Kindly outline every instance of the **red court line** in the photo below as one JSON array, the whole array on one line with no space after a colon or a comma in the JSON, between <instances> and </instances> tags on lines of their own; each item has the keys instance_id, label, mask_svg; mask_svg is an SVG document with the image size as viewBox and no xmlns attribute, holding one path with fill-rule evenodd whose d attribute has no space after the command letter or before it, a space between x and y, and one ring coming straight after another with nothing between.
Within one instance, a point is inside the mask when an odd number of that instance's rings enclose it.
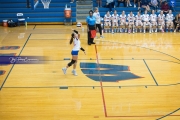
<instances>
[{"instance_id":1,"label":"red court line","mask_svg":"<svg viewBox=\"0 0 180 120\"><path fill-rule=\"evenodd\" d=\"M111 118L115 118L118 117L116 118L121 117L156 117L165 116L163 115L148 115L142 116L144 115L140 116L107 116L107 113L105 99L104 92L102 82L102 80L100 80L100 83L102 95L103 104L105 117ZM98 66L97 66L99 69L100 71L99 62L97 48L97 47L95 44L96 58L97 62ZM167 115L170 116L180 116L180 115Z\"/></svg>"},{"instance_id":2,"label":"red court line","mask_svg":"<svg viewBox=\"0 0 180 120\"><path fill-rule=\"evenodd\" d=\"M101 91L102 95L103 104L105 117L107 117L107 113L105 101L104 93L102 84L102 80L100 80ZM96 54L97 62L99 70L100 70L99 63L98 55L97 50L97 48L95 44L95 48Z\"/></svg>"}]
</instances>

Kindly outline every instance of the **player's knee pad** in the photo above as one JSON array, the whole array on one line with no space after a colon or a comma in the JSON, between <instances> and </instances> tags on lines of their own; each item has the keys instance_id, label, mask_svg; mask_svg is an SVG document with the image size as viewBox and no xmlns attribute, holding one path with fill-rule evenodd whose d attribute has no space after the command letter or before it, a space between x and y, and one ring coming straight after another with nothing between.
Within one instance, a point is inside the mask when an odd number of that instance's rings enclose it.
<instances>
[{"instance_id":1,"label":"player's knee pad","mask_svg":"<svg viewBox=\"0 0 180 120\"><path fill-rule=\"evenodd\" d=\"M71 60L70 64L69 62L68 65L69 67L75 63L76 63L76 60Z\"/></svg>"}]
</instances>

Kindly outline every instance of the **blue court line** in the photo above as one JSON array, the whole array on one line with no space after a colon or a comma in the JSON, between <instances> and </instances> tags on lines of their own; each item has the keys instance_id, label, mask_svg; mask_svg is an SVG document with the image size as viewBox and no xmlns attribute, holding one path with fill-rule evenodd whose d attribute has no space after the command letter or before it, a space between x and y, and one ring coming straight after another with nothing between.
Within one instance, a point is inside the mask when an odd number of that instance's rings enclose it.
<instances>
[{"instance_id":1,"label":"blue court line","mask_svg":"<svg viewBox=\"0 0 180 120\"><path fill-rule=\"evenodd\" d=\"M1 91L5 83L11 72L14 67L15 64L13 64L10 70L2 84L0 88L0 92ZM26 45L31 35L32 34L30 34L25 43L20 52L18 56L20 56L22 52L24 49L24 48Z\"/></svg>"},{"instance_id":2,"label":"blue court line","mask_svg":"<svg viewBox=\"0 0 180 120\"><path fill-rule=\"evenodd\" d=\"M158 87L158 84L155 78L152 73L145 60L143 59L144 62L149 71L151 75L154 80L154 81Z\"/></svg>"},{"instance_id":3,"label":"blue court line","mask_svg":"<svg viewBox=\"0 0 180 120\"><path fill-rule=\"evenodd\" d=\"M155 120L159 120L168 116L180 110L180 108L179 108L174 111L168 114L157 119Z\"/></svg>"}]
</instances>

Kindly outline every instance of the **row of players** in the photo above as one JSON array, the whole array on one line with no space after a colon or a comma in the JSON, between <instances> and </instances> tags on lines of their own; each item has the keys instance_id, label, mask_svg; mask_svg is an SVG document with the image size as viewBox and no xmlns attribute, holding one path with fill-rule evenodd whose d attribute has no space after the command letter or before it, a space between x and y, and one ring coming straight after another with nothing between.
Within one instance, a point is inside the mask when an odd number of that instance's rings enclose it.
<instances>
[{"instance_id":1,"label":"row of players","mask_svg":"<svg viewBox=\"0 0 180 120\"><path fill-rule=\"evenodd\" d=\"M146 10L142 16L140 12L138 12L136 16L134 15L132 11L126 17L125 10L124 12L123 10L121 15L118 15L116 10L115 9L114 14L110 15L109 11L105 14L104 19L104 26L105 32L110 31L111 26L112 28L112 33L117 32L122 32L124 31L129 33L134 32L132 33L137 32L138 28L141 33L143 29L144 34L146 31L146 29L149 29L149 33L153 32L157 32L158 28L161 32L164 32L165 27L166 28L166 32L170 31L172 32L174 27L173 20L174 18L171 10L169 10L169 13L165 16L162 10L158 16L156 15L154 10L152 10L152 14L148 15Z\"/></svg>"}]
</instances>

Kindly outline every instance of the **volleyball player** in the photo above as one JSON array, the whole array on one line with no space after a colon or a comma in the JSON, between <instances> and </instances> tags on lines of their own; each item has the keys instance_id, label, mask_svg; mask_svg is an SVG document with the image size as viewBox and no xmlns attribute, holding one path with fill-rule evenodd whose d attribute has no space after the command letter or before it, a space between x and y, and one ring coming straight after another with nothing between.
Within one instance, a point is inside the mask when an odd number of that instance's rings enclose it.
<instances>
[{"instance_id":1,"label":"volleyball player","mask_svg":"<svg viewBox=\"0 0 180 120\"><path fill-rule=\"evenodd\" d=\"M114 14L112 14L112 32L113 34L115 30L116 33L116 29L118 28L118 25L119 15L118 15L116 10L114 10ZM114 30L114 31L113 32L113 30Z\"/></svg>"},{"instance_id":2,"label":"volleyball player","mask_svg":"<svg viewBox=\"0 0 180 120\"><path fill-rule=\"evenodd\" d=\"M134 34L134 22L135 20L134 15L131 10L130 15L129 13L127 18L128 22L128 33L131 33L132 30Z\"/></svg>"},{"instance_id":3,"label":"volleyball player","mask_svg":"<svg viewBox=\"0 0 180 120\"><path fill-rule=\"evenodd\" d=\"M104 17L104 23L105 31L106 33L108 29L108 33L109 32L111 25L111 16L108 10Z\"/></svg>"},{"instance_id":4,"label":"volleyball player","mask_svg":"<svg viewBox=\"0 0 180 120\"><path fill-rule=\"evenodd\" d=\"M150 16L151 25L152 27L152 32L157 32L157 15L156 15L154 10L152 10L152 14ZM153 31L154 28L156 30Z\"/></svg>"},{"instance_id":5,"label":"volleyball player","mask_svg":"<svg viewBox=\"0 0 180 120\"><path fill-rule=\"evenodd\" d=\"M142 21L142 16L140 12L138 12L135 19L136 19L136 23L135 21L136 27L136 31L135 29L136 33L139 26L140 28L139 29L141 33L142 31L143 24Z\"/></svg>"},{"instance_id":6,"label":"volleyball player","mask_svg":"<svg viewBox=\"0 0 180 120\"><path fill-rule=\"evenodd\" d=\"M170 32L173 32L173 18L174 18L171 10L169 10L169 12L166 16L166 32L168 32L168 27L170 30Z\"/></svg>"},{"instance_id":7,"label":"volleyball player","mask_svg":"<svg viewBox=\"0 0 180 120\"><path fill-rule=\"evenodd\" d=\"M122 29L127 29L126 26L128 24L126 23L126 14L125 14L125 11L122 11L122 14L120 15L119 20L120 20L119 28L120 27L120 32L122 32L123 30ZM125 30L124 31L125 31Z\"/></svg>"},{"instance_id":8,"label":"volleyball player","mask_svg":"<svg viewBox=\"0 0 180 120\"><path fill-rule=\"evenodd\" d=\"M149 26L149 33L151 33L151 23L149 22L150 20L148 13L147 15L147 10L145 10L145 13L143 15L143 21L144 33L146 32L146 27Z\"/></svg>"},{"instance_id":9,"label":"volleyball player","mask_svg":"<svg viewBox=\"0 0 180 120\"><path fill-rule=\"evenodd\" d=\"M165 22L165 14L164 16L163 12L162 10L158 16L158 26L159 26L161 31L164 32Z\"/></svg>"},{"instance_id":10,"label":"volleyball player","mask_svg":"<svg viewBox=\"0 0 180 120\"><path fill-rule=\"evenodd\" d=\"M81 47L81 43L79 39L80 35L79 36L78 31L74 30L74 31L71 35L70 44L70 46L73 42L74 46L71 52L72 56L72 58L71 62L68 63L66 67L62 68L62 69L65 75L66 74L67 69L73 65L73 70L72 71L73 75L77 76L76 67L78 57L78 53L80 49L81 50L86 54L84 49Z\"/></svg>"}]
</instances>

